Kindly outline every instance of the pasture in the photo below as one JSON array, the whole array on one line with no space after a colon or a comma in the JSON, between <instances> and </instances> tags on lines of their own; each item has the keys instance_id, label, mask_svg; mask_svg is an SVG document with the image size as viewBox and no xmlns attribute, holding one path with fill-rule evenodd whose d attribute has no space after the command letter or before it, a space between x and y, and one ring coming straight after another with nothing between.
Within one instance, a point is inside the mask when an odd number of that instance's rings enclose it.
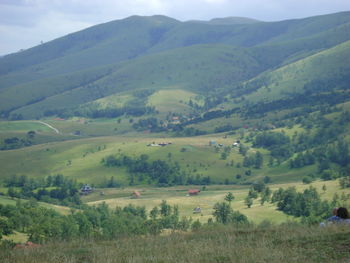
<instances>
[{"instance_id":1,"label":"pasture","mask_svg":"<svg viewBox=\"0 0 350 263\"><path fill-rule=\"evenodd\" d=\"M258 223L267 220L273 223L281 223L287 221L297 221L296 218L287 215L280 211L276 210L275 205L270 203L260 204L260 198L254 200L252 207L248 208L244 203L244 199L247 195L249 190L249 186L236 186L212 185L206 186L205 190L198 186L181 186L165 188L139 187L129 187L121 189L98 189L93 193L82 198L88 205L95 205L104 202L112 208L126 206L130 204L137 206L145 206L149 212L154 206L159 206L162 200L166 200L169 205L177 205L181 216L190 217L195 220L199 220L204 223L212 216L214 203L223 202L225 195L229 192L233 193L235 198L231 204L232 208L239 211L247 216L249 220ZM294 183L275 184L267 185L274 191L281 188L296 187L297 191L302 191L310 186L316 187L323 200L331 200L336 192L340 197L343 194L350 194L349 189L340 189L339 181L316 181L310 184ZM192 188L195 189L202 189L202 190L197 196L188 196L187 191ZM135 189L141 193L141 197L137 199L131 198L132 194ZM197 207L201 207L201 213L194 214L193 209ZM326 185L326 191L322 190L323 185Z\"/></svg>"},{"instance_id":2,"label":"pasture","mask_svg":"<svg viewBox=\"0 0 350 263\"><path fill-rule=\"evenodd\" d=\"M268 167L269 153L263 149L250 148L247 154L254 155L258 150L263 154L264 164L261 169L242 167L243 156L238 153L238 147L232 147L226 158L221 158L225 146L231 146L234 141L239 138L238 134L226 136L220 134L192 137L172 138L160 135L153 137L145 133L142 137L136 138L129 136L118 136L83 138L59 142L52 142L10 151L0 151L0 172L2 179L16 174L20 175L25 174L29 176L40 177L58 174L74 178L83 183L100 184L114 176L117 181L124 186L128 184L128 174L124 167L105 167L100 160L109 155L122 154L136 158L142 154L148 154L150 162L158 159L180 164L181 170L192 176L204 177L209 175L213 183L223 183L224 181L241 184L261 179L265 176L271 177L273 183L277 183L301 181L302 177L315 171L316 166L309 166L299 169L289 169L288 162L283 162L278 166ZM165 142L173 143L164 147L147 147L152 142L158 143ZM222 144L222 147L209 146L209 141L214 141L218 144ZM246 170L251 170L251 174L247 175Z\"/></svg>"}]
</instances>

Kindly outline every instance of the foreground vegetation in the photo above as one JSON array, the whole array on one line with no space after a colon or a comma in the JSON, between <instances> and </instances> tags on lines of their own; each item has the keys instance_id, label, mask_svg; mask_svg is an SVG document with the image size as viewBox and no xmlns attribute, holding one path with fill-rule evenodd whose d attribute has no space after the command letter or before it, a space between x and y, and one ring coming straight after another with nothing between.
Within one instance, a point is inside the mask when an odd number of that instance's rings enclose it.
<instances>
[{"instance_id":1,"label":"foreground vegetation","mask_svg":"<svg viewBox=\"0 0 350 263\"><path fill-rule=\"evenodd\" d=\"M168 235L162 236L123 237L112 241L84 240L77 240L70 242L51 242L39 247L23 249L0 249L0 255L3 262L17 263L22 262L133 262L209 262L233 262L242 263L269 262L273 263L306 262L348 262L349 257L350 230L349 226L313 227L286 223L279 226L273 226L265 223L259 226L249 225L218 225L214 224L190 233L180 233L176 232Z\"/></svg>"}]
</instances>

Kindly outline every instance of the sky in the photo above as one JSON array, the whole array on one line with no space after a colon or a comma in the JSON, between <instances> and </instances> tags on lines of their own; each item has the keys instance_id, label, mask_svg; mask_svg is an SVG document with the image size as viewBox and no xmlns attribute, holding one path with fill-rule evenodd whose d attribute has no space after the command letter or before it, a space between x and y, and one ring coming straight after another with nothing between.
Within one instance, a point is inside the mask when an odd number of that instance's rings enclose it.
<instances>
[{"instance_id":1,"label":"sky","mask_svg":"<svg viewBox=\"0 0 350 263\"><path fill-rule=\"evenodd\" d=\"M79 30L98 24L127 17L133 15L142 15L147 16L159 14L168 16L182 21L191 20L209 20L213 18L235 16L252 18L264 21L277 21L333 13L343 11L350 11L350 0L0 0L0 55L12 53L40 44Z\"/></svg>"}]
</instances>

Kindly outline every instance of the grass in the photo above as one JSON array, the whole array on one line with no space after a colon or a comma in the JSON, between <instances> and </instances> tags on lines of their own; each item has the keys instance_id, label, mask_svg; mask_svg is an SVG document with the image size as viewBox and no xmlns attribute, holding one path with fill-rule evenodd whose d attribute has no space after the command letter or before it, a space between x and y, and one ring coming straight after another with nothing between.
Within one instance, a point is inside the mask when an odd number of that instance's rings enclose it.
<instances>
[{"instance_id":1,"label":"grass","mask_svg":"<svg viewBox=\"0 0 350 263\"><path fill-rule=\"evenodd\" d=\"M177 113L181 114L181 113L186 115L192 111L190 106L187 106L191 98L193 102L197 102L196 98L197 94L185 90L177 89L170 89L165 90L160 90L150 96L148 100L148 105L153 106L160 112L163 118L169 112Z\"/></svg>"},{"instance_id":2,"label":"grass","mask_svg":"<svg viewBox=\"0 0 350 263\"><path fill-rule=\"evenodd\" d=\"M38 202L39 205L49 209L52 209L61 214L65 215L69 214L70 210L70 208L65 206L56 205L42 202ZM18 198L12 199L6 196L0 196L0 204L5 205L16 205ZM26 202L29 200L21 199L20 200L20 201L25 202Z\"/></svg>"},{"instance_id":3,"label":"grass","mask_svg":"<svg viewBox=\"0 0 350 263\"><path fill-rule=\"evenodd\" d=\"M242 226L238 227L232 226L217 226L203 228L196 232L176 233L164 236L121 237L111 241L101 241L79 240L67 242L52 242L36 248L28 249L1 250L0 255L4 263L34 262L38 263L43 262L128 262L132 263L145 262L155 263L166 262L194 262L207 263L218 262L223 263L227 262L246 263L260 262L279 263L303 262L307 263L326 262L347 262L350 258L348 251L350 239L350 230L347 226L329 227L325 228L290 225L286 224L282 226Z\"/></svg>"},{"instance_id":4,"label":"grass","mask_svg":"<svg viewBox=\"0 0 350 263\"><path fill-rule=\"evenodd\" d=\"M264 78L268 79L268 83L264 86L262 86L254 92L246 96L246 99L256 102L257 101L272 101L291 95L289 94L300 93L304 91L304 85L317 80L326 80L330 79L335 82L337 78L341 78L343 77L341 72L348 72L349 66L344 60L343 58L348 56L350 47L350 40L343 43L305 58L298 61L282 67L270 72L264 73L255 79Z\"/></svg>"},{"instance_id":5,"label":"grass","mask_svg":"<svg viewBox=\"0 0 350 263\"><path fill-rule=\"evenodd\" d=\"M6 240L11 240L12 242L19 243L23 243L27 242L28 238L28 235L24 233L14 231L13 234L7 235L8 236L3 236L3 239Z\"/></svg>"},{"instance_id":6,"label":"grass","mask_svg":"<svg viewBox=\"0 0 350 263\"><path fill-rule=\"evenodd\" d=\"M60 130L61 134L73 134L79 131L80 135L76 137L79 138L89 136L103 136L118 135L127 133L133 131L132 125L126 117L120 117L121 121L119 123L117 119L96 119L92 120L83 118L74 118L66 120L61 120L49 119L44 121Z\"/></svg>"},{"instance_id":7,"label":"grass","mask_svg":"<svg viewBox=\"0 0 350 263\"><path fill-rule=\"evenodd\" d=\"M283 163L279 166L268 167L267 163L269 158L267 150L251 148L247 154L253 154L258 150L263 154L265 163L262 169L255 169L242 167L236 167L238 163L242 164L243 156L239 154L237 148L233 148L225 161L221 157L222 149L217 150L209 145L209 141L214 140L225 146L229 146L240 136L237 134L223 137L223 133L197 137L169 138L162 134L155 135L137 134L138 138L132 137L136 134L121 136L82 138L84 136L75 136L77 140L54 142L8 151L0 151L0 174L2 179L16 174L20 175L24 174L35 177L44 177L51 174L55 175L59 173L77 179L82 182L99 184L114 176L119 183L126 185L128 176L124 168L107 168L101 162L102 158L112 154L122 153L126 155L136 157L142 154L148 154L150 161L161 159L179 163L182 169L193 176L210 176L213 181L219 183L228 180L235 183L246 183L268 176L276 183L301 181L303 176L315 172L316 166L309 166L299 169L290 169L287 162ZM74 127L90 127L96 131L96 127L100 127L102 131L118 125L114 120L89 123L85 124L78 120L60 121L46 121L63 132L67 132ZM172 144L165 147L147 147L146 145L153 142L164 142L172 142ZM245 171L249 169L253 172L251 176L245 176ZM237 174L242 175L241 179L236 178ZM121 125L127 125L122 121ZM171 158L167 158L170 152Z\"/></svg>"},{"instance_id":8,"label":"grass","mask_svg":"<svg viewBox=\"0 0 350 263\"><path fill-rule=\"evenodd\" d=\"M138 206L145 206L149 212L154 206L158 206L162 200L166 200L171 205L177 205L181 216L191 217L195 220L199 219L203 223L212 217L214 203L223 202L225 196L228 192L232 192L235 198L231 205L234 210L237 210L246 215L251 222L258 223L267 220L273 223L281 223L290 220L298 220L277 210L275 204L266 203L262 206L259 199L255 199L251 208L247 208L244 202L244 198L248 195L249 186L227 186L223 185L219 186L210 185L197 196L187 196L187 192L189 188L201 189L197 186L181 186L166 188L138 187L129 187L121 189L98 189L93 194L83 197L83 201L90 205L94 205L104 202L112 208L117 206L122 207L132 204ZM325 200L331 200L336 192L340 197L342 193L346 194L350 194L349 189L341 189L338 181L315 181L311 184L293 183L274 184L268 185L273 191L279 188L296 187L297 191L302 191L311 186L315 187L321 195L321 198ZM141 194L141 198L137 199L131 199L131 195L134 190L138 190ZM201 214L192 214L193 209L198 206L201 207ZM322 190L323 185L326 185L326 191ZM104 195L99 194L103 191Z\"/></svg>"},{"instance_id":9,"label":"grass","mask_svg":"<svg viewBox=\"0 0 350 263\"><path fill-rule=\"evenodd\" d=\"M33 130L31 131L44 132L53 132L52 129L43 124L36 121L1 121L0 124L0 133L3 132L27 132Z\"/></svg>"}]
</instances>

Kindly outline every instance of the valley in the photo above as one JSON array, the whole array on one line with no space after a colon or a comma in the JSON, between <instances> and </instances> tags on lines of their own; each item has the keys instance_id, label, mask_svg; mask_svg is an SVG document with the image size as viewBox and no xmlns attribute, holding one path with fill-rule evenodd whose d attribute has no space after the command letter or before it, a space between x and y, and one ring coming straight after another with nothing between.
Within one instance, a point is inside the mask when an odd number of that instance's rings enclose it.
<instances>
[{"instance_id":1,"label":"valley","mask_svg":"<svg viewBox=\"0 0 350 263\"><path fill-rule=\"evenodd\" d=\"M285 227L299 245L306 227L313 227L331 216L332 207L350 207L350 11L333 14L274 22L265 22L249 19L220 19L182 22L165 16L134 16L97 25L23 51L0 57L0 228L0 235L9 240L27 240L44 244L59 240L74 242L79 239L109 242L115 238L143 238L190 238L203 235L215 236L215 228L226 233L232 225L232 235L240 239L240 231L258 235ZM86 195L82 192L83 186L95 189ZM323 230L317 230L312 237L321 236ZM219 259L215 262L229 262Z\"/></svg>"}]
</instances>

